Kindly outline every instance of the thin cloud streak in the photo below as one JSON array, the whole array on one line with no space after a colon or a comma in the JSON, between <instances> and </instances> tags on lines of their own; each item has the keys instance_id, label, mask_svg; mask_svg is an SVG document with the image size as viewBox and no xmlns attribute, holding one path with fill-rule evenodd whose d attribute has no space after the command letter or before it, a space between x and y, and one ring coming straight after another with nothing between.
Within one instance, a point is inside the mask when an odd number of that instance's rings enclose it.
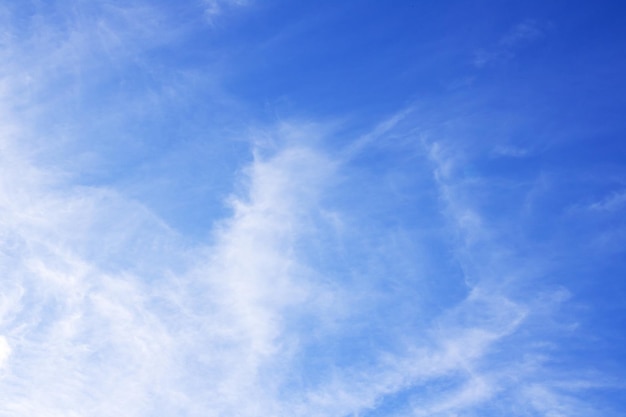
<instances>
[{"instance_id":1,"label":"thin cloud streak","mask_svg":"<svg viewBox=\"0 0 626 417\"><path fill-rule=\"evenodd\" d=\"M546 35L546 23L531 20L526 20L515 25L503 36L498 41L494 46L479 50L474 55L473 63L475 67L480 69L495 63L507 61L515 58L520 49L533 42L537 41Z\"/></svg>"}]
</instances>

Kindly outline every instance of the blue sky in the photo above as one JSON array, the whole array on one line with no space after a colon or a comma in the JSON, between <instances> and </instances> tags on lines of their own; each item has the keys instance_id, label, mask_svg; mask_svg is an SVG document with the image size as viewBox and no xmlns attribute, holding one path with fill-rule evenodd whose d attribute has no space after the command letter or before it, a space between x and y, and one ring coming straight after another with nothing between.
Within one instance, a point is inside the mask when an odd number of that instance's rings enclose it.
<instances>
[{"instance_id":1,"label":"blue sky","mask_svg":"<svg viewBox=\"0 0 626 417\"><path fill-rule=\"evenodd\" d=\"M626 118L626 7L618 1L361 1L203 0L162 1L8 0L0 9L0 416L258 417L324 417L621 416L626 408L626 260Z\"/></svg>"}]
</instances>

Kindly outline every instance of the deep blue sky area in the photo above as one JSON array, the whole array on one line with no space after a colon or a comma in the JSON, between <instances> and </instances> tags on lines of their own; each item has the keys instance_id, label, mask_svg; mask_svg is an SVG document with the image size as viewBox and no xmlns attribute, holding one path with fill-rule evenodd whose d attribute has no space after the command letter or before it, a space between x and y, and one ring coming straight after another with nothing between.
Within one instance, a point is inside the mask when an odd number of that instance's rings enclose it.
<instances>
[{"instance_id":1,"label":"deep blue sky area","mask_svg":"<svg viewBox=\"0 0 626 417\"><path fill-rule=\"evenodd\" d=\"M0 10L0 417L30 416L157 417L618 417L625 414L626 346L626 4L618 1L439 1L133 0L8 0Z\"/></svg>"},{"instance_id":2,"label":"deep blue sky area","mask_svg":"<svg viewBox=\"0 0 626 417\"><path fill-rule=\"evenodd\" d=\"M328 111L331 117L337 112L348 113L354 110L391 112L410 101L431 98L448 92L465 78L472 78L477 88L492 88L511 101L524 98L524 94L542 94L536 100L567 99L573 105L581 99L588 100L593 93L601 94L605 88L615 90L623 60L621 48L624 32L624 12L616 2L589 3L563 2L405 2L390 4L375 2L318 2L312 3L290 2L258 7L265 20L250 12L229 29L217 28L218 36L238 50L233 59L249 63L234 70L232 75L235 93L262 103L289 100L297 107L300 101L317 103L316 112ZM528 34L529 39L510 40L508 45L503 45L515 26L527 22L538 24L537 34ZM496 56L494 63L481 71L474 67L474 55L479 49ZM535 36L547 38L531 48ZM520 89L509 94L503 94L510 88ZM512 55L521 55L521 59L512 59Z\"/></svg>"}]
</instances>

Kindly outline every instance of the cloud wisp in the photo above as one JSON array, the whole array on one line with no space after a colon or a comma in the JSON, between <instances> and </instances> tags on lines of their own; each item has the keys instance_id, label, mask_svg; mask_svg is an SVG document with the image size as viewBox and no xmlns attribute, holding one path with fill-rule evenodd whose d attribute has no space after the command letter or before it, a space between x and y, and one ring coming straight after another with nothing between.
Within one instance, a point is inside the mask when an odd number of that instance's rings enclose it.
<instances>
[{"instance_id":1,"label":"cloud wisp","mask_svg":"<svg viewBox=\"0 0 626 417\"><path fill-rule=\"evenodd\" d=\"M207 20L210 24L214 24L216 19L220 16L224 14L228 9L233 8L242 7L246 6L249 2L249 0L204 0L204 12Z\"/></svg>"},{"instance_id":2,"label":"cloud wisp","mask_svg":"<svg viewBox=\"0 0 626 417\"><path fill-rule=\"evenodd\" d=\"M460 304L451 305L443 316L393 342L404 347L380 351L378 335L361 354L370 359L355 362L338 351L325 351L324 344L351 344L342 334L354 323L372 319L371 310L361 305L364 294L351 296L350 280L318 271L302 250L308 238L320 239L325 190L331 189L341 167L322 150L281 139L277 151L260 151L243 173L241 192L231 198L232 216L218 223L212 244L191 250L179 246L176 235L141 206L95 188L52 187L39 176L23 172L39 172L25 160L21 175L11 178L13 186L27 191L25 198L38 203L25 213L26 202L18 200L4 206L7 215L3 233L12 265L6 264L5 275L13 278L3 281L3 336L6 340L2 383L4 395L2 414L60 415L68 411L106 416L123 412L127 415L282 415L311 416L376 413L393 396L406 395L414 415L439 415L479 407L497 397L510 375L489 359L490 352L518 330L528 315L528 307L487 286L478 283ZM132 247L133 261L121 264L115 259ZM92 233L103 218L108 233ZM84 244L97 246L102 251L83 251ZM433 392L431 384L449 386ZM386 337L384 324L375 329ZM528 391L545 393L545 386ZM296 128L284 129L279 132L303 131ZM161 268L150 267L158 259ZM309 370L297 377L292 372ZM310 369L317 360L316 374Z\"/></svg>"},{"instance_id":3,"label":"cloud wisp","mask_svg":"<svg viewBox=\"0 0 626 417\"><path fill-rule=\"evenodd\" d=\"M189 416L276 417L546 415L599 415L583 398L590 389L619 385L590 368L568 369L555 359L566 350L563 342L577 339L578 316L571 313L576 293L560 281L546 278L558 271L548 243L536 250L533 239L519 230L534 213L523 204L535 190L533 176L498 175L499 159L524 165L542 147L507 145L459 135L455 123L464 124L451 108L432 108L438 122L427 123L413 106L387 118L364 134L339 133L323 124L283 121L271 126L245 121L219 131L242 137L236 146L219 135L205 133L207 114L189 110L211 101L210 111L240 110L231 120L246 119L243 109L208 88L192 98L205 71L208 85L219 78L208 64L229 55L178 65L189 57L179 50L186 32L171 21L165 3L59 2L51 10L35 5L28 19L9 6L1 17L6 25L0 88L0 416ZM194 202L182 189L149 203L137 190L158 176L183 189L182 177L201 190L211 189L204 181L225 182L224 216L202 205L211 231L190 238L156 209L173 195ZM513 28L477 66L512 57L517 49L543 35L537 24L529 21ZM212 23L230 8L245 6L246 1L207 0L193 6ZM589 214L612 216L624 208L623 190L585 207ZM221 163L226 169L199 179L187 164L206 170ZM184 116L157 123L172 108ZM192 55L203 49L192 39L188 45ZM206 146L197 156L189 142ZM186 135L195 129L200 140ZM167 164L181 154L179 164Z\"/></svg>"},{"instance_id":4,"label":"cloud wisp","mask_svg":"<svg viewBox=\"0 0 626 417\"><path fill-rule=\"evenodd\" d=\"M478 68L482 68L494 63L506 61L513 59L520 49L533 42L535 42L545 36L545 29L540 23L533 20L527 20L513 26L505 35L503 35L495 45L490 48L482 49L475 53L473 64Z\"/></svg>"}]
</instances>

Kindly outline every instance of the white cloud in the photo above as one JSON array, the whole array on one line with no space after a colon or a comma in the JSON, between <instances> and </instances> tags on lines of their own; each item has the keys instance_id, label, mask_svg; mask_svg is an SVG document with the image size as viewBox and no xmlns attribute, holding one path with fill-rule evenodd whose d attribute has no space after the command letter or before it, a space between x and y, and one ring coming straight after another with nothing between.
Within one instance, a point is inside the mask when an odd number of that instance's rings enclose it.
<instances>
[{"instance_id":1,"label":"white cloud","mask_svg":"<svg viewBox=\"0 0 626 417\"><path fill-rule=\"evenodd\" d=\"M327 190L342 177L342 165L381 138L394 133L412 110L400 112L361 137L340 156L324 152L317 137L326 133L312 124L284 123L266 134L267 141L260 141L252 162L242 172L238 192L229 201L233 213L216 225L210 243L193 246L140 202L132 200L111 186L92 187L73 185L74 173L60 160L46 128L57 111L55 99L46 102L46 92L62 75L95 64L103 50L111 66L128 62L133 52L151 47L151 34L161 33L162 22L149 8L112 8L108 19L90 27L83 22L67 33L55 25L44 27L50 38L39 43L29 40L14 44L7 54L18 54L3 79L2 122L0 134L0 416L358 416L380 406L391 396L406 395L413 415L443 415L470 413L502 393L516 393L546 414L564 412L554 405L558 389L536 381L542 375L537 366L513 366L523 348L508 346L530 320L540 320L551 312L538 313L530 300L518 300L510 293L510 275L532 273L503 255L487 220L464 192L455 175L464 158L441 141L428 146L435 176L452 228L461 238L455 241L455 253L467 277L467 295L434 319L408 330L400 339L387 340L387 317L375 316L377 294L353 294L352 282L369 278L361 275L343 281L341 276L328 276L303 252L309 240L319 239L332 252L341 245L359 245L359 242L343 240L348 223L341 221L343 214L325 206ZM355 327L376 318L378 324L359 334L370 344L357 352L348 336ZM243 1L205 2L210 18ZM18 55L24 45L35 42L37 54ZM352 266L368 259L338 259L356 276ZM522 28L505 45L531 36ZM325 228L341 231L332 239L323 240ZM391 268L377 271L385 282L403 279L385 276ZM15 102L33 106L24 113L17 112ZM566 301L558 290L550 305ZM442 390L429 391L437 382L449 382ZM71 140L89 142L92 139L78 134ZM498 359L503 350L510 349L509 356ZM380 349L382 338L392 348ZM26 77L19 69L32 68ZM138 45L129 40L139 34Z\"/></svg>"},{"instance_id":2,"label":"white cloud","mask_svg":"<svg viewBox=\"0 0 626 417\"><path fill-rule=\"evenodd\" d=\"M511 247L524 248L523 240L507 233L508 228L515 229L518 217L511 213L511 217L496 224L490 218L490 211L483 206L486 198L499 190L491 182L476 178L466 178L462 167L472 164L472 155L465 154L462 146L455 146L456 140L449 139L433 142L424 141L433 166L433 172L441 194L444 212L458 237L456 255L465 274L470 295L459 307L464 314L457 313L455 308L449 312L461 322L458 328L452 322L441 325L444 330L461 334L472 328L484 336L482 346L454 338L452 353L457 349L470 357L467 382L456 393L415 410L426 415L481 415L481 407L490 404L554 416L577 414L587 416L600 415L581 399L584 395L579 390L563 389L563 383L579 381L584 386L592 386L607 376L587 375L585 370L570 373L564 379L551 366L559 352L551 337L544 333L549 328L555 333L576 333L578 328L572 317L558 321L554 318L569 301L571 294L567 289L560 287L544 291L524 291L519 288L532 282L539 284L550 268L550 254L522 249L526 252L523 258ZM612 208L619 198L602 201ZM604 209L604 204L599 204L594 209ZM472 356L471 351L480 352Z\"/></svg>"},{"instance_id":3,"label":"white cloud","mask_svg":"<svg viewBox=\"0 0 626 417\"><path fill-rule=\"evenodd\" d=\"M441 318L436 330L426 328L418 341L407 335L404 353L378 353L373 349L371 364L343 366L337 356L336 369L312 386L297 385L289 389L292 368L311 340L310 325L323 337L320 327L332 322L332 315L362 314L337 281L328 286L298 250L300 241L314 235L317 223L324 220L322 196L340 168L327 154L302 144L306 134L317 135L310 127L284 126L269 136L291 135L299 139L279 139L274 151L261 150L244 173L242 192L231 199L233 214L218 225L212 245L191 250L178 247L177 236L145 208L110 190L67 186L60 177L52 181L6 141L5 146L12 151L13 166L23 167L9 175L0 195L6 215L2 236L12 236L11 256L17 267L4 264L7 281L3 283L3 293L12 294L3 317L7 336L16 343L0 384L5 395L0 415L31 414L54 417L68 410L99 416L120 415L166 415L173 413L255 416L272 414L302 416L342 415L374 409L386 396L444 377L464 380L469 369L473 375L457 393L443 392L429 406L435 411L462 409L480 403L491 396L488 379L478 367L493 346L513 331L524 317L523 308L504 297L475 290L466 301ZM186 267L167 270L168 262L185 259ZM10 198L15 189L23 190L20 198ZM23 381L34 381L26 392ZM126 252L133 258L120 263ZM166 269L148 267L152 262Z\"/></svg>"},{"instance_id":4,"label":"white cloud","mask_svg":"<svg viewBox=\"0 0 626 417\"><path fill-rule=\"evenodd\" d=\"M0 415L61 415L67 410L94 415L153 415L159 410L183 409L189 415L206 415L208 409L217 415L260 416L282 407L276 397L292 351L298 345L298 334L288 330L297 324L299 314L313 314L324 290L310 282L311 271L298 260L297 240L312 226L311 216L316 217L318 194L335 166L326 156L309 148L289 146L268 157L258 156L246 171L243 194L232 198L233 216L216 228L215 243L209 247L193 249L193 256L177 246L176 235L140 205L112 192L88 187L73 188L59 180L51 188L44 172L32 167L16 149L12 155L13 164L24 167L5 176L6 184L0 189L5 217L1 231L16 267L3 262L3 293L12 298L3 303L3 326L16 343L13 358L0 382L5 393ZM168 270L168 263L180 256L187 259L188 272ZM22 389L24 381L34 381L28 391ZM151 264L162 265L166 269L151 268ZM12 190L21 190L16 199ZM332 313L319 311L320 317Z\"/></svg>"},{"instance_id":5,"label":"white cloud","mask_svg":"<svg viewBox=\"0 0 626 417\"><path fill-rule=\"evenodd\" d=\"M165 223L140 204L128 199L113 189L72 185L73 176L59 170L67 167L55 158L55 145L49 145L44 116L55 113L55 105L39 104L57 69L71 72L73 64L57 57L71 55L81 65L88 63L93 42L91 27L80 27L69 36L52 24L49 38L58 48L45 42L34 45L41 54L33 65L17 60L4 80L9 87L2 98L3 116L0 193L2 252L1 323L12 346L11 360L7 362L8 346L1 345L4 370L0 379L3 394L0 415L130 415L166 415L180 411L187 415L264 415L277 406L272 395L279 382L282 365L297 338L284 337L288 309L315 301L307 284L307 268L299 263L294 246L317 199L316 195L332 168L328 158L306 147L288 147L272 157L260 157L250 166L242 195L232 198L234 217L221 224L212 247L190 248ZM110 20L96 26L111 62L125 57L118 50L129 35L126 21L114 34ZM37 87L24 103L33 105L26 114L14 111L15 100L27 86L12 84L21 65L34 71L31 78ZM128 18L128 9L119 9L114 15ZM145 16L131 23L150 24ZM10 53L19 54L19 45L13 44ZM42 167L42 159L56 168Z\"/></svg>"},{"instance_id":6,"label":"white cloud","mask_svg":"<svg viewBox=\"0 0 626 417\"><path fill-rule=\"evenodd\" d=\"M314 235L318 222L324 221L324 194L342 168L327 154L303 143L314 143L312 126L284 126L267 135L278 137L273 150L260 150L243 173L241 192L230 199L233 213L216 227L212 245L198 248L180 247L176 234L145 208L110 190L69 186L59 179L52 183L5 140L5 147L12 150L15 172L7 168L8 181L0 191L6 220L1 231L14 264L3 263L3 292L9 299L3 305L3 326L13 351L0 379L0 389L5 393L0 415L64 415L68 410L96 416L126 415L255 416L268 415L327 416L363 413L379 406L386 398L406 392L413 404L412 415L447 415L475 410L505 391L519 392L535 375L532 368L516 370L516 380L507 377L511 364L495 362L490 358L527 320L529 307L507 296L505 287L497 288L489 278L473 283L466 299L449 310L436 321L405 336L404 347L394 352L368 351L371 361L344 365L338 355L332 370L322 373L318 383L291 385L300 360L312 338L325 337L319 329L346 313L363 314L339 281L328 286L299 250L300 241ZM454 194L458 187L442 188L462 233L474 235L486 226L474 209L475 223L462 220L469 209ZM548 407L550 388L540 384L531 391L537 408ZM434 393L423 403L421 393L443 379L451 382L451 387ZM464 250L471 251L476 242L489 242L489 232L466 241ZM109 271L107 265L116 264L127 250L133 259ZM454 178L437 166L442 187ZM182 259L183 267L167 270L169 262ZM339 332L352 326L349 319L339 324ZM444 159L443 146L430 154ZM15 189L23 191L18 198L10 198ZM166 268L148 268L153 262Z\"/></svg>"}]
</instances>

